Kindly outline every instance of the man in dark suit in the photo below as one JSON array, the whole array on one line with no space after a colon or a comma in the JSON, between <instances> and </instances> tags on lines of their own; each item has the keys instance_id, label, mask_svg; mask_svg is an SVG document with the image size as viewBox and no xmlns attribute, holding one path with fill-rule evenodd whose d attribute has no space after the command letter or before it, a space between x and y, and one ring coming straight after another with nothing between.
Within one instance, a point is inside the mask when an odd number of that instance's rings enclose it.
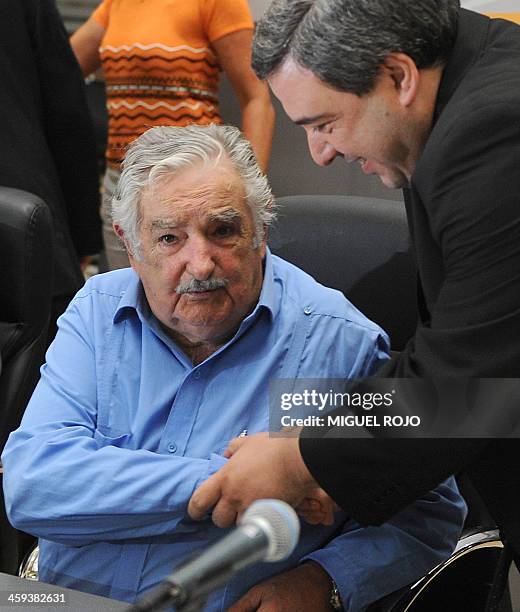
<instances>
[{"instance_id":1,"label":"man in dark suit","mask_svg":"<svg viewBox=\"0 0 520 612\"><path fill-rule=\"evenodd\" d=\"M56 319L83 283L80 262L84 257L98 252L101 244L99 212L99 186L94 133L85 96L83 78L69 44L65 30L53 0L4 0L0 5L0 108L2 115L2 138L0 144L0 185L26 190L40 196L52 211L54 230L54 279L49 279L53 284L53 311L51 315L51 334Z\"/></svg>"},{"instance_id":2,"label":"man in dark suit","mask_svg":"<svg viewBox=\"0 0 520 612\"><path fill-rule=\"evenodd\" d=\"M520 364L520 27L460 9L458 0L307 0L275 0L257 28L252 60L258 75L267 80L291 119L305 128L314 161L325 166L338 156L349 162L359 162L365 174L378 174L385 185L403 189L419 274L421 324L400 357L383 370L382 377L445 379L519 377ZM447 475L466 469L506 538L520 551L520 466L518 441L475 438L434 440L337 439L332 429L306 427L297 438L279 439L262 434L231 443L232 460L193 494L189 512L197 518L214 505L213 518L221 526L227 525L256 497L279 497L297 505L317 483L350 515L363 524L380 524Z\"/></svg>"}]
</instances>

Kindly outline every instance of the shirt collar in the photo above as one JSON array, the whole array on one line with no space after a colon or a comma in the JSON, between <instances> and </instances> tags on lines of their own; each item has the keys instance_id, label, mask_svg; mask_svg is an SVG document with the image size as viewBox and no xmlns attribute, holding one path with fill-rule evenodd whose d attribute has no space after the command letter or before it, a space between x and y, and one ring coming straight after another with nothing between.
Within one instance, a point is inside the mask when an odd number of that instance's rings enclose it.
<instances>
[{"instance_id":1,"label":"shirt collar","mask_svg":"<svg viewBox=\"0 0 520 612\"><path fill-rule=\"evenodd\" d=\"M141 281L136 273L132 270L132 276L128 285L123 293L113 318L113 322L117 323L127 314L131 312L136 312L142 322L147 321L152 315ZM241 328L246 321L250 321L254 319L258 316L258 312L265 309L271 313L272 317L276 316L280 307L280 301L277 297L276 286L274 275L272 255L267 246L264 262L264 273L261 291L258 302L253 311L242 323Z\"/></svg>"},{"instance_id":2,"label":"shirt collar","mask_svg":"<svg viewBox=\"0 0 520 612\"><path fill-rule=\"evenodd\" d=\"M137 312L137 313L141 319L146 319L148 315L148 311L143 318L143 307L145 303L149 312L148 304L144 298L144 291L140 280L137 274L132 269L132 276L126 288L122 294L120 301L113 317L113 322L116 323L123 319L127 315L132 312Z\"/></svg>"},{"instance_id":3,"label":"shirt collar","mask_svg":"<svg viewBox=\"0 0 520 612\"><path fill-rule=\"evenodd\" d=\"M274 318L278 313L281 300L278 298L273 266L273 257L269 248L270 247L266 247L266 255L264 259L264 273L262 286L258 302L252 314L262 308L266 308Z\"/></svg>"}]
</instances>

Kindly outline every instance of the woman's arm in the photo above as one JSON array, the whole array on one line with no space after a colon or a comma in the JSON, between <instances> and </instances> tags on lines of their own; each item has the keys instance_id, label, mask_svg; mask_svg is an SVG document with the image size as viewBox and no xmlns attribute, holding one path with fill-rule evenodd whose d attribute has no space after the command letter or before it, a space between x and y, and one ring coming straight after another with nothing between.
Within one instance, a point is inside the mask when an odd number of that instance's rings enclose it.
<instances>
[{"instance_id":1,"label":"woman's arm","mask_svg":"<svg viewBox=\"0 0 520 612\"><path fill-rule=\"evenodd\" d=\"M88 76L101 66L101 62L99 52L99 47L105 32L105 28L101 25L91 16L70 38L70 42L84 76Z\"/></svg>"},{"instance_id":2,"label":"woman's arm","mask_svg":"<svg viewBox=\"0 0 520 612\"><path fill-rule=\"evenodd\" d=\"M238 99L242 115L242 130L244 134L251 142L261 169L266 173L271 147L275 115L267 85L258 79L251 68L251 46L253 34L252 30L240 30L213 41L212 45L222 67L228 76Z\"/></svg>"}]
</instances>

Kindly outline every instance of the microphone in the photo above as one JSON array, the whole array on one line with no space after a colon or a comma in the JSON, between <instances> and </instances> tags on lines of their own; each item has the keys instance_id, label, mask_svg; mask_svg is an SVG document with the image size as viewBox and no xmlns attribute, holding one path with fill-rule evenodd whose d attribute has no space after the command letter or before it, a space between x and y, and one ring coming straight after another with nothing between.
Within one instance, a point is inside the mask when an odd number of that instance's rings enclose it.
<instances>
[{"instance_id":1,"label":"microphone","mask_svg":"<svg viewBox=\"0 0 520 612\"><path fill-rule=\"evenodd\" d=\"M300 529L299 520L293 508L283 501L272 499L264 499L253 502L243 515L236 529L200 554L181 563L152 594L137 602L127 609L131 612L154 612L174 603L179 610L198 603L196 609L200 609L201 603L212 591L227 582L234 573L258 561L273 562L284 560L293 552L298 541Z\"/></svg>"}]
</instances>

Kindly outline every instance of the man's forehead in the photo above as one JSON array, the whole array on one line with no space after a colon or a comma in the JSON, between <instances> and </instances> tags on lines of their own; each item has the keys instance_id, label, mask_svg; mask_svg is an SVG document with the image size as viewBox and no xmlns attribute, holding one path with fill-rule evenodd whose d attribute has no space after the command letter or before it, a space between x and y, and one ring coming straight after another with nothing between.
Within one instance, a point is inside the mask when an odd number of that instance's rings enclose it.
<instances>
[{"instance_id":1,"label":"man's forehead","mask_svg":"<svg viewBox=\"0 0 520 612\"><path fill-rule=\"evenodd\" d=\"M306 119L306 113L302 112L302 109L312 107L316 88L321 94L321 83L311 71L301 66L292 60L292 58L287 58L272 75L268 77L268 83L275 96L280 100L291 120L300 123L302 119Z\"/></svg>"},{"instance_id":2,"label":"man's forehead","mask_svg":"<svg viewBox=\"0 0 520 612\"><path fill-rule=\"evenodd\" d=\"M227 209L233 209L238 215L245 208L246 200L245 189L237 173L220 172L222 173L211 172L208 176L201 172L187 178L181 174L165 178L145 188L141 201L142 207L142 215L147 226L161 219L177 220L177 224L186 223L193 217L203 217L208 218L216 215Z\"/></svg>"},{"instance_id":3,"label":"man's forehead","mask_svg":"<svg viewBox=\"0 0 520 612\"><path fill-rule=\"evenodd\" d=\"M221 193L243 191L243 184L238 172L227 164L219 163L215 165L207 165L199 164L195 166L169 173L158 177L145 187L144 193L152 194L161 199L167 198L171 195L181 198L202 196L213 193Z\"/></svg>"},{"instance_id":4,"label":"man's forehead","mask_svg":"<svg viewBox=\"0 0 520 612\"><path fill-rule=\"evenodd\" d=\"M223 180L213 181L204 181L201 176L201 183L188 185L180 183L176 183L174 178L169 181L169 184L164 187L159 185L154 189L153 187L147 191L149 196L159 203L169 204L180 209L184 208L188 209L193 205L197 206L202 204L215 205L220 205L224 202L233 202L242 200L245 194L244 188L240 180L236 180L230 176L228 181L224 176Z\"/></svg>"},{"instance_id":5,"label":"man's forehead","mask_svg":"<svg viewBox=\"0 0 520 612\"><path fill-rule=\"evenodd\" d=\"M340 92L325 83L310 70L300 65L289 56L268 79L269 86L284 108L285 112L294 123L305 126L326 121L337 115L339 106L347 103L356 102L357 97L347 92Z\"/></svg>"}]
</instances>

